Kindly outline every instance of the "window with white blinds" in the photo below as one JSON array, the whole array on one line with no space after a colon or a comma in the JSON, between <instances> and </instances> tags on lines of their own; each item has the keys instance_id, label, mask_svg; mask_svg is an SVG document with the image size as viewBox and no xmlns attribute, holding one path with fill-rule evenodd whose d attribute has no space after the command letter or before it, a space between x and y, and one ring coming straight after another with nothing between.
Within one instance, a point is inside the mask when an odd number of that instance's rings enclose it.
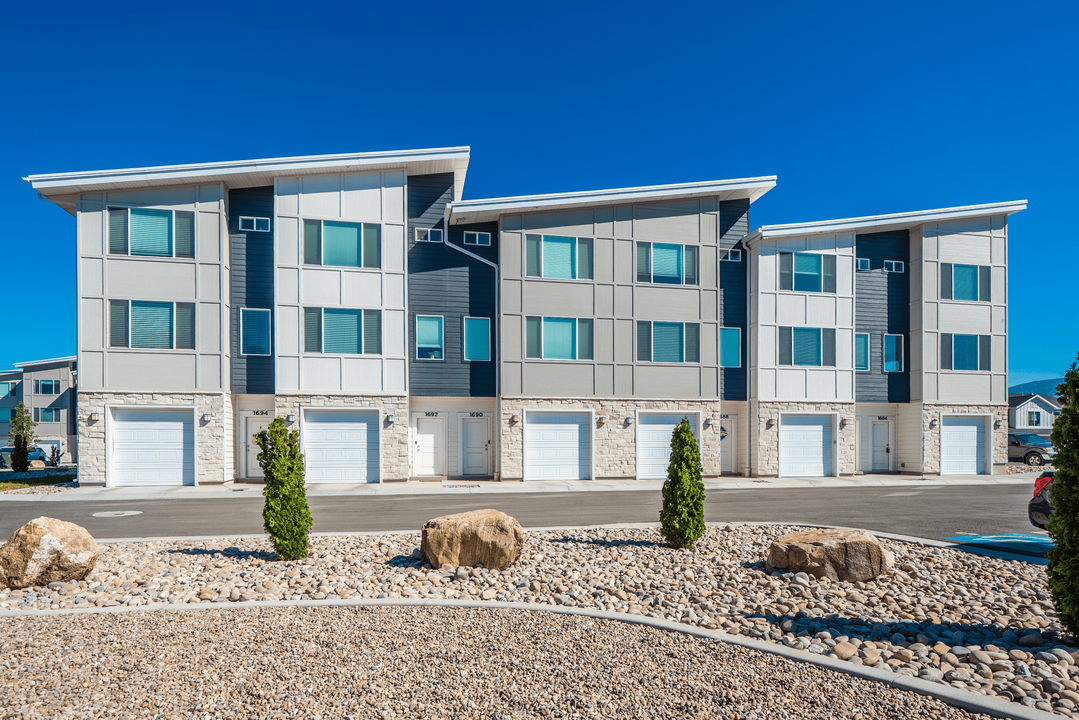
<instances>
[{"instance_id":1,"label":"window with white blinds","mask_svg":"<svg viewBox=\"0 0 1079 720\"><path fill-rule=\"evenodd\" d=\"M699 248L694 245L688 245L642 242L636 242L636 272L637 282L644 283L682 285L699 285Z\"/></svg>"},{"instance_id":2,"label":"window with white blinds","mask_svg":"<svg viewBox=\"0 0 1079 720\"><path fill-rule=\"evenodd\" d=\"M685 323L637 321L637 361L642 362L671 363L700 363L700 323Z\"/></svg>"},{"instance_id":3,"label":"window with white blinds","mask_svg":"<svg viewBox=\"0 0 1079 720\"><path fill-rule=\"evenodd\" d=\"M146 208L130 208L108 207L108 245L110 254L155 257L195 258L195 225L193 212Z\"/></svg>"},{"instance_id":4,"label":"window with white blinds","mask_svg":"<svg viewBox=\"0 0 1079 720\"><path fill-rule=\"evenodd\" d=\"M303 246L304 264L330 266L334 267L381 268L381 225L378 224L315 220L303 220Z\"/></svg>"},{"instance_id":5,"label":"window with white blinds","mask_svg":"<svg viewBox=\"0 0 1079 720\"><path fill-rule=\"evenodd\" d=\"M778 330L778 362L779 366L836 367L836 328L816 328L781 326Z\"/></svg>"},{"instance_id":6,"label":"window with white blinds","mask_svg":"<svg viewBox=\"0 0 1079 720\"><path fill-rule=\"evenodd\" d=\"M594 360L594 321L590 318L544 317L530 316L525 318L525 344L526 358L553 360Z\"/></svg>"},{"instance_id":7,"label":"window with white blinds","mask_svg":"<svg viewBox=\"0 0 1079 720\"><path fill-rule=\"evenodd\" d=\"M525 261L525 276L561 279L594 279L594 247L592 238L561 236L535 235L530 234L526 236Z\"/></svg>"},{"instance_id":8,"label":"window with white blinds","mask_svg":"<svg viewBox=\"0 0 1079 720\"><path fill-rule=\"evenodd\" d=\"M382 335L381 310L370 310L335 308L316 308L308 307L303 310L304 323L303 332L305 353L347 354L382 354Z\"/></svg>"}]
</instances>

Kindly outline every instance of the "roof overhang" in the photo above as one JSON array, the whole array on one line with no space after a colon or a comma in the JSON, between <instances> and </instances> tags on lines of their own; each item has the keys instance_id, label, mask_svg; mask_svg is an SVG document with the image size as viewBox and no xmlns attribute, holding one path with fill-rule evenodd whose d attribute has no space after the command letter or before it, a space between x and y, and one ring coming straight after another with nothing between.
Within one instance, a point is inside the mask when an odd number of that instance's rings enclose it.
<instances>
[{"instance_id":1,"label":"roof overhang","mask_svg":"<svg viewBox=\"0 0 1079 720\"><path fill-rule=\"evenodd\" d=\"M461 199L468 165L470 147L463 147L306 156L80 172L31 175L23 179L44 197L61 205L70 203L78 193L97 192L220 182L229 188L239 188L272 185L275 178L330 173L368 172L401 169L412 175L454 172L454 200Z\"/></svg>"},{"instance_id":2,"label":"roof overhang","mask_svg":"<svg viewBox=\"0 0 1079 720\"><path fill-rule=\"evenodd\" d=\"M910 212L781 225L762 226L750 234L744 241L748 246L763 239L854 232L861 233L908 229L925 224L997 216L1008 216L1027 208L1027 200L1015 201Z\"/></svg>"},{"instance_id":3,"label":"roof overhang","mask_svg":"<svg viewBox=\"0 0 1079 720\"><path fill-rule=\"evenodd\" d=\"M639 202L676 200L716 196L722 201L737 199L747 199L752 203L776 185L776 176L601 190L457 201L447 206L445 213L447 224L458 224L497 221L502 215L592 207L611 206Z\"/></svg>"},{"instance_id":4,"label":"roof overhang","mask_svg":"<svg viewBox=\"0 0 1079 720\"><path fill-rule=\"evenodd\" d=\"M21 376L24 372L21 370L5 370L0 372L0 378L10 377L15 376Z\"/></svg>"},{"instance_id":5,"label":"roof overhang","mask_svg":"<svg viewBox=\"0 0 1079 720\"><path fill-rule=\"evenodd\" d=\"M12 363L13 366L17 368L27 368L54 364L69 363L77 361L77 356L67 356L58 358L17 363Z\"/></svg>"}]
</instances>

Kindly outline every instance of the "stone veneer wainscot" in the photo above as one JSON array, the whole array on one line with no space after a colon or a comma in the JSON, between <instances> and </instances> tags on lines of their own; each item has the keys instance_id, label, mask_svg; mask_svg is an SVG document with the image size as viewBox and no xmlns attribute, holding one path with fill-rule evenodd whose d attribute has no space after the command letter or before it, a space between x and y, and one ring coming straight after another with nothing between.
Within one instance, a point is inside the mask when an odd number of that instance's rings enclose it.
<instances>
[{"instance_id":1,"label":"stone veneer wainscot","mask_svg":"<svg viewBox=\"0 0 1079 720\"><path fill-rule=\"evenodd\" d=\"M750 443L752 476L779 476L779 434L781 413L819 414L839 414L839 426L837 439L838 459L838 475L852 475L855 469L855 450L856 428L854 403L831 403L752 401L750 405L750 425L751 439ZM770 429L766 422L770 419L776 420ZM846 428L841 427L846 419Z\"/></svg>"},{"instance_id":2,"label":"stone veneer wainscot","mask_svg":"<svg viewBox=\"0 0 1079 720\"><path fill-rule=\"evenodd\" d=\"M952 414L993 415L993 422L989 429L992 434L993 446L993 465L1005 465L1008 461L1007 431L1008 425L1008 405L958 405L935 403L922 405L922 433L923 473L940 473L941 465L940 459L941 445L940 433L943 415ZM937 421L936 427L930 427L933 420ZM999 422L1000 429L992 428ZM991 473L993 469L987 468L987 472Z\"/></svg>"}]
</instances>

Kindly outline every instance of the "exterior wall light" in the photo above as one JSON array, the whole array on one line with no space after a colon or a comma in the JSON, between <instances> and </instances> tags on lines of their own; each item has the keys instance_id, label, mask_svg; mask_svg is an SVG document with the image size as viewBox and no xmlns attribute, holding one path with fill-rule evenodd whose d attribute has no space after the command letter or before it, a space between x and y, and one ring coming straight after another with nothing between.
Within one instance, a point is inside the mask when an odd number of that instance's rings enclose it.
<instances>
[{"instance_id":1,"label":"exterior wall light","mask_svg":"<svg viewBox=\"0 0 1079 720\"><path fill-rule=\"evenodd\" d=\"M91 422L98 422L99 418L99 414L96 412L91 412L88 416L88 421Z\"/></svg>"},{"instance_id":2,"label":"exterior wall light","mask_svg":"<svg viewBox=\"0 0 1079 720\"><path fill-rule=\"evenodd\" d=\"M286 416L286 421L289 423L294 423L296 419L296 418L295 414L291 414L291 413Z\"/></svg>"},{"instance_id":3,"label":"exterior wall light","mask_svg":"<svg viewBox=\"0 0 1079 720\"><path fill-rule=\"evenodd\" d=\"M766 428L770 428L774 427L776 423L775 419L771 418L769 418L766 422Z\"/></svg>"},{"instance_id":4,"label":"exterior wall light","mask_svg":"<svg viewBox=\"0 0 1079 720\"><path fill-rule=\"evenodd\" d=\"M1002 425L1002 424L1001 420L997 419L994 423L994 429L1000 429Z\"/></svg>"},{"instance_id":5,"label":"exterior wall light","mask_svg":"<svg viewBox=\"0 0 1079 720\"><path fill-rule=\"evenodd\" d=\"M840 424L839 425L841 429L845 429L848 425L848 419L844 418L840 420Z\"/></svg>"},{"instance_id":6,"label":"exterior wall light","mask_svg":"<svg viewBox=\"0 0 1079 720\"><path fill-rule=\"evenodd\" d=\"M393 424L395 421L395 415L392 413L386 415L386 420L387 424Z\"/></svg>"},{"instance_id":7,"label":"exterior wall light","mask_svg":"<svg viewBox=\"0 0 1079 720\"><path fill-rule=\"evenodd\" d=\"M509 420L510 424L516 424L520 422L520 416L516 414L512 414L514 415L511 415Z\"/></svg>"},{"instance_id":8,"label":"exterior wall light","mask_svg":"<svg viewBox=\"0 0 1079 720\"><path fill-rule=\"evenodd\" d=\"M929 425L930 429L932 429L936 428L938 423L937 419L932 419Z\"/></svg>"},{"instance_id":9,"label":"exterior wall light","mask_svg":"<svg viewBox=\"0 0 1079 720\"><path fill-rule=\"evenodd\" d=\"M601 415L597 417L597 421L599 425L603 425L607 422L608 418L606 415Z\"/></svg>"},{"instance_id":10,"label":"exterior wall light","mask_svg":"<svg viewBox=\"0 0 1079 720\"><path fill-rule=\"evenodd\" d=\"M710 428L712 426L713 422L712 418L708 417L710 418L705 418L703 422L703 426L706 428Z\"/></svg>"},{"instance_id":11,"label":"exterior wall light","mask_svg":"<svg viewBox=\"0 0 1079 720\"><path fill-rule=\"evenodd\" d=\"M631 414L631 416L627 416L625 419L625 425L629 426L633 424L634 422L634 418Z\"/></svg>"},{"instance_id":12,"label":"exterior wall light","mask_svg":"<svg viewBox=\"0 0 1079 720\"><path fill-rule=\"evenodd\" d=\"M202 422L207 423L209 423L212 419L212 414L208 413L204 413L201 418Z\"/></svg>"}]
</instances>

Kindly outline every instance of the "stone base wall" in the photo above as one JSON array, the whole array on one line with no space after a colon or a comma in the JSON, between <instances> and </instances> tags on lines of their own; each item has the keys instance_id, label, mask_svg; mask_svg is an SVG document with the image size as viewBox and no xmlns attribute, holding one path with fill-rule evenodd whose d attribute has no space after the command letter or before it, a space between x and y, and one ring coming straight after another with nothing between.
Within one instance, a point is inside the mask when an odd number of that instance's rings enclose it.
<instances>
[{"instance_id":1,"label":"stone base wall","mask_svg":"<svg viewBox=\"0 0 1079 720\"><path fill-rule=\"evenodd\" d=\"M284 418L293 413L298 420L292 427L299 430L300 408L358 408L381 409L383 421L380 431L382 462L382 480L408 480L409 474L408 396L308 395L289 394L275 396L275 415ZM389 425L384 419L390 414L395 415L395 422Z\"/></svg>"},{"instance_id":2,"label":"stone base wall","mask_svg":"<svg viewBox=\"0 0 1079 720\"><path fill-rule=\"evenodd\" d=\"M988 429L993 447L992 457L994 466L1006 464L1008 460L1007 434L1008 430L1008 405L955 405L939 404L923 404L922 421L923 449L923 473L941 473L941 438L942 414L966 414L993 415L993 420ZM997 422L1001 423L999 430L993 427ZM993 473L993 468L987 468L987 473ZM936 427L930 427L935 419Z\"/></svg>"},{"instance_id":3,"label":"stone base wall","mask_svg":"<svg viewBox=\"0 0 1079 720\"><path fill-rule=\"evenodd\" d=\"M698 429L704 477L712 477L720 475L720 437L719 430L720 400L703 401L682 399L660 400L573 398L513 398L504 397L502 401L500 430L501 464L501 479L518 480L523 477L524 410L536 410L593 411L596 418L607 415L607 422L602 425L597 422L593 429L594 447L594 463L596 479L635 478L637 473L636 437L638 423L627 425L624 420L640 410L692 411L701 413L702 419L713 418L712 427ZM521 422L511 424L510 419L514 415L520 416Z\"/></svg>"},{"instance_id":4,"label":"stone base wall","mask_svg":"<svg viewBox=\"0 0 1079 720\"><path fill-rule=\"evenodd\" d=\"M231 480L231 470L225 463L225 441L232 428L226 424L223 393L182 393L160 392L131 393L78 391L78 446L79 484L106 484L106 426L109 421L106 406L172 407L195 406L195 442L197 450L196 483L200 485L224 483L227 469ZM95 422L89 422L88 416L96 412L100 418ZM207 422L202 421L202 416L208 413L212 418Z\"/></svg>"},{"instance_id":5,"label":"stone base wall","mask_svg":"<svg viewBox=\"0 0 1079 720\"><path fill-rule=\"evenodd\" d=\"M856 430L855 403L777 402L767 401L752 401L750 405L750 421L752 468L751 474L755 476L779 476L779 437L781 413L802 413L839 414L838 435L836 439L837 457L832 460L838 464L832 469L840 475L852 475L855 470L855 451ZM775 421L770 429L767 424L770 419ZM845 419L846 427L841 427Z\"/></svg>"}]
</instances>

